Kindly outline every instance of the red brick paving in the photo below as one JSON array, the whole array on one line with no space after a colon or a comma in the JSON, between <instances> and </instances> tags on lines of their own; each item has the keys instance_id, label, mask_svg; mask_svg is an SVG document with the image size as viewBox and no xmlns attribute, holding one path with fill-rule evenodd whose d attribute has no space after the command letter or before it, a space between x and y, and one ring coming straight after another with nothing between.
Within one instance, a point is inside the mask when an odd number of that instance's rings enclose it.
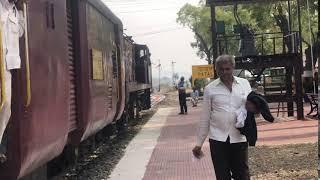
<instances>
[{"instance_id":1,"label":"red brick paving","mask_svg":"<svg viewBox=\"0 0 320 180\"><path fill-rule=\"evenodd\" d=\"M257 145L280 145L284 144L303 143L313 143L317 142L318 134L318 121L314 120L301 121L297 120L291 120L293 121L282 122L278 122L271 124L258 125L258 140Z\"/></svg>"},{"instance_id":2,"label":"red brick paving","mask_svg":"<svg viewBox=\"0 0 320 180\"><path fill-rule=\"evenodd\" d=\"M154 150L150 160L143 180L213 180L213 168L211 160L210 160L208 143L205 143L204 148L205 157L200 160L194 159L191 151L195 143L195 137L197 129L197 120L200 113L200 108L190 108L188 115L176 115L178 110L168 117L166 125L163 128L157 144Z\"/></svg>"},{"instance_id":3,"label":"red brick paving","mask_svg":"<svg viewBox=\"0 0 320 180\"><path fill-rule=\"evenodd\" d=\"M257 145L282 145L286 144L309 143L313 143L317 142L318 138L318 121L310 118L309 116L306 116L310 109L309 104L305 104L304 111L305 116L305 120L301 121L296 119L296 117L287 117L286 113L280 113L279 118L275 113L274 115L275 119L275 123L269 123L265 121L260 118L257 118L258 124L258 138Z\"/></svg>"},{"instance_id":4,"label":"red brick paving","mask_svg":"<svg viewBox=\"0 0 320 180\"><path fill-rule=\"evenodd\" d=\"M167 122L163 128L157 144L149 161L143 180L210 180L215 179L214 172L210 156L208 142L206 141L203 147L203 149L205 156L200 160L194 159L191 151L195 143L195 137L198 125L199 116L201 112L201 107L191 108L190 106L189 115L176 115L178 110L167 117ZM317 142L318 132L318 121L314 120L299 121L294 119L294 117L278 117L275 123L267 123L264 121L258 121L258 140L257 145L276 145L296 143L312 143Z\"/></svg>"}]
</instances>

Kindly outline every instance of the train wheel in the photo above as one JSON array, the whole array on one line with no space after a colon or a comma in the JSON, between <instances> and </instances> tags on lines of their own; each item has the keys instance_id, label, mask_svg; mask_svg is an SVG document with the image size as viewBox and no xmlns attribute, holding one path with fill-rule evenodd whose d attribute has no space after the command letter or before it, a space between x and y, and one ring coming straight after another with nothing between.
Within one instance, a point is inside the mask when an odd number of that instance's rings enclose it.
<instances>
[{"instance_id":1,"label":"train wheel","mask_svg":"<svg viewBox=\"0 0 320 180\"><path fill-rule=\"evenodd\" d=\"M141 119L140 115L141 107L141 102L138 100L135 101L134 110L134 119L136 120L140 120Z\"/></svg>"},{"instance_id":2,"label":"train wheel","mask_svg":"<svg viewBox=\"0 0 320 180\"><path fill-rule=\"evenodd\" d=\"M111 139L115 136L118 132L117 128L116 123L112 123L108 125L104 128L103 128L102 132L103 130L103 135L108 138Z\"/></svg>"},{"instance_id":3,"label":"train wheel","mask_svg":"<svg viewBox=\"0 0 320 180\"><path fill-rule=\"evenodd\" d=\"M64 148L64 149L61 155L60 155L49 162L47 164L47 175L49 179L54 179L53 177L57 176L58 174L62 172L69 167L76 165L79 155L79 151L78 146L68 145ZM40 177L39 179L41 179Z\"/></svg>"},{"instance_id":4,"label":"train wheel","mask_svg":"<svg viewBox=\"0 0 320 180\"><path fill-rule=\"evenodd\" d=\"M135 115L134 110L134 101L132 100L130 100L128 104L128 116L129 120L134 119L134 113Z\"/></svg>"},{"instance_id":5,"label":"train wheel","mask_svg":"<svg viewBox=\"0 0 320 180\"><path fill-rule=\"evenodd\" d=\"M116 122L118 132L120 133L126 130L127 130L129 119L129 115L127 111L125 110L122 115L121 117L117 122L117 124Z\"/></svg>"},{"instance_id":6,"label":"train wheel","mask_svg":"<svg viewBox=\"0 0 320 180\"><path fill-rule=\"evenodd\" d=\"M67 166L74 165L77 163L79 154L79 150L77 146L67 145L65 149L65 152L64 156L66 157L64 157L67 164Z\"/></svg>"}]
</instances>

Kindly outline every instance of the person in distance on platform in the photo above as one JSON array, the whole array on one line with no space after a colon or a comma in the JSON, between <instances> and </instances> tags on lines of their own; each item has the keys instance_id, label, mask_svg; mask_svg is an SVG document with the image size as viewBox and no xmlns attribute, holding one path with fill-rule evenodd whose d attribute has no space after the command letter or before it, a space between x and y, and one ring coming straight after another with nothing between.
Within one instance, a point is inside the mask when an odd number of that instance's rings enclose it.
<instances>
[{"instance_id":1,"label":"person in distance on platform","mask_svg":"<svg viewBox=\"0 0 320 180\"><path fill-rule=\"evenodd\" d=\"M180 114L179 112L180 116L182 114L187 114L187 110L186 97L186 88L185 83L183 75L180 79L179 83L178 84L178 90L179 98L180 110Z\"/></svg>"},{"instance_id":2,"label":"person in distance on platform","mask_svg":"<svg viewBox=\"0 0 320 180\"><path fill-rule=\"evenodd\" d=\"M196 107L198 102L199 96L199 91L195 88L193 88L193 92L191 94L191 100L193 107Z\"/></svg>"},{"instance_id":3,"label":"person in distance on platform","mask_svg":"<svg viewBox=\"0 0 320 180\"><path fill-rule=\"evenodd\" d=\"M231 180L231 178L238 180L246 180L250 179L248 163L248 143L246 138L235 126L237 118L236 112L239 108L247 103L246 99L248 95L252 90L249 82L245 79L233 76L233 72L235 67L235 61L233 56L227 55L222 55L217 58L215 64L215 68L219 78L215 80L206 86L204 91L203 108L202 116L200 118L200 123L196 146L192 150L195 157L199 158L203 155L201 148L209 133L209 139L211 155L217 180ZM251 109L246 109L254 112L256 111L255 106L250 106Z\"/></svg>"}]
</instances>

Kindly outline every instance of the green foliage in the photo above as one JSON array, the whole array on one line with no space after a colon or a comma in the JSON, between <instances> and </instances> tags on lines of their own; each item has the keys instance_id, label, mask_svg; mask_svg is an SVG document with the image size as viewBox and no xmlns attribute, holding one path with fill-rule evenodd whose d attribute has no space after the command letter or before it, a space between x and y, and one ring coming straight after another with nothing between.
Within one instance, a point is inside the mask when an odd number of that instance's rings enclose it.
<instances>
[{"instance_id":1,"label":"green foliage","mask_svg":"<svg viewBox=\"0 0 320 180\"><path fill-rule=\"evenodd\" d=\"M211 46L211 35L210 31L211 23L210 8L204 6L203 4L197 7L198 6L193 6L189 4L185 4L180 10L178 13L177 23L178 22L184 26L189 27L195 34L196 42L191 43L191 46L198 49L197 55L204 59L208 61L209 65L211 62L211 55L212 51Z\"/></svg>"},{"instance_id":2,"label":"green foliage","mask_svg":"<svg viewBox=\"0 0 320 180\"><path fill-rule=\"evenodd\" d=\"M205 87L207 83L207 79L195 79L194 86L192 87L200 91L200 89ZM192 75L189 79L189 81L192 85Z\"/></svg>"},{"instance_id":3,"label":"green foliage","mask_svg":"<svg viewBox=\"0 0 320 180\"><path fill-rule=\"evenodd\" d=\"M204 1L200 1L199 6L194 6L189 4L185 4L178 13L177 22L186 27L189 27L195 34L196 41L191 43L192 47L198 50L197 55L208 62L208 64L215 63L212 59L211 24L210 8L205 6ZM281 32L281 29L276 22L275 16L280 14L282 12L288 19L288 6L287 2L277 2L279 3L240 5L238 5L238 14L243 24L248 24L254 29L256 33L277 32ZM236 23L233 12L233 6L223 6L219 7L216 7L216 17L217 21L224 21L226 26L226 35L233 35L233 27ZM301 5L302 38L305 48L310 42L309 19L307 8L307 1L301 1ZM314 43L316 36L318 15L317 8L318 0L309 0L309 5L311 24L311 31L313 38L311 43ZM296 1L291 1L292 25L292 31L298 31L298 18L297 5ZM238 55L239 42L235 40L228 43L229 54ZM265 53L269 53L273 52L273 40L270 39L264 42L263 46L263 50ZM278 39L276 42L276 52L282 52L282 39ZM262 52L262 41L258 38L256 41L256 45L258 52Z\"/></svg>"}]
</instances>

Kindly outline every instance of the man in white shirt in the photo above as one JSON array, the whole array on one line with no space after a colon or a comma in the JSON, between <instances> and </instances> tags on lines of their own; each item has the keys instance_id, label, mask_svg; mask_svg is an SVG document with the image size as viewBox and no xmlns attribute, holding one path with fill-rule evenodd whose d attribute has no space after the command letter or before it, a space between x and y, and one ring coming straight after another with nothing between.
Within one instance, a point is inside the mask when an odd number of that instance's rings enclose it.
<instances>
[{"instance_id":1,"label":"man in white shirt","mask_svg":"<svg viewBox=\"0 0 320 180\"><path fill-rule=\"evenodd\" d=\"M11 115L11 83L12 79L10 70L19 69L21 64L19 49L19 38L23 35L24 31L24 19L22 11L18 11L15 5L17 3L21 3L25 0L0 0L0 22L1 26L2 46L2 52L1 54L4 61L4 74L5 84L2 86L5 86L5 97L6 97L4 105L0 112L0 163L6 160L5 151L6 151L4 133Z\"/></svg>"},{"instance_id":2,"label":"man in white shirt","mask_svg":"<svg viewBox=\"0 0 320 180\"><path fill-rule=\"evenodd\" d=\"M201 147L209 133L209 139L211 155L217 180L231 180L231 178L238 180L246 180L250 179L248 164L248 144L245 136L241 134L239 130L235 128L236 120L236 110L245 105L247 96L251 91L251 86L247 80L233 76L233 73L235 65L235 61L233 56L223 55L218 57L215 64L215 68L219 77L219 78L207 85L204 91L203 112L200 122L199 132L197 138L197 143L193 150L194 155L199 158L202 154Z\"/></svg>"}]
</instances>

